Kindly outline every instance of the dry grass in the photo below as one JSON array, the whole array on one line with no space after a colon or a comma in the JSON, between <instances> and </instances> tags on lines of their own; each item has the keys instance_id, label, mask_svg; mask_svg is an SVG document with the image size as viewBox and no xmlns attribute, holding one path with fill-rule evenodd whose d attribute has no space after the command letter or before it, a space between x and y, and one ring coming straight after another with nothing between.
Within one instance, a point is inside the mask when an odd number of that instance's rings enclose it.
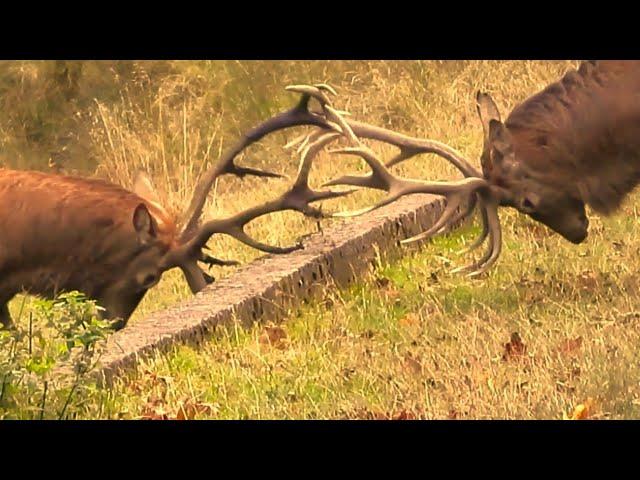
<instances>
[{"instance_id":1,"label":"dry grass","mask_svg":"<svg viewBox=\"0 0 640 480\"><path fill-rule=\"evenodd\" d=\"M505 226L505 251L492 273L474 281L447 273L447 266L465 261L452 253L471 238L471 231L438 239L432 246L384 268L347 292L327 292L326 301L294 312L282 326L222 329L200 351L184 347L145 366L111 392L98 392L77 410L84 417L185 416L231 418L560 418L591 397L588 415L592 418L627 418L639 416L640 394L637 348L640 333L636 251L637 212L633 196L618 216L604 220L593 217L589 242L575 247L512 212L501 213ZM117 101L93 103L88 137L93 155L100 159L98 174L127 185L138 168L149 170L172 209L183 209L196 175L245 129L296 101L281 88L290 83L327 81L339 89L338 106L350 111L358 119L447 142L474 160L481 150L481 133L473 101L476 89L490 91L504 112L563 73L573 62L176 62L147 97L122 95ZM206 217L225 215L267 199L286 188L287 181L224 178L218 184L206 208ZM257 221L251 232L262 240L282 245L313 229L315 224L292 212ZM251 150L241 161L294 175L298 159L281 147L300 132L277 135ZM180 274L171 271L148 295L132 320L190 295ZM456 173L439 160L426 157L398 167L404 174L434 179L450 177ZM320 156L313 174L313 184L361 166L355 161ZM259 254L224 238L211 241L213 249L246 262ZM351 208L375 198L366 194L325 208ZM510 341L516 331L523 342ZM386 156L392 151L376 146Z\"/></svg>"}]
</instances>

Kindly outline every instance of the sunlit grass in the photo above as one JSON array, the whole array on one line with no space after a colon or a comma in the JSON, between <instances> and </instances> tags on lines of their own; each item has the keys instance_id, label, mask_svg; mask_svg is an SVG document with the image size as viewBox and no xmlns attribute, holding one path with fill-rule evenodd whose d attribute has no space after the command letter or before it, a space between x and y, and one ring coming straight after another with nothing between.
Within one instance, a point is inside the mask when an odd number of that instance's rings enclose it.
<instances>
[{"instance_id":1,"label":"sunlit grass","mask_svg":"<svg viewBox=\"0 0 640 480\"><path fill-rule=\"evenodd\" d=\"M380 268L346 291L328 291L319 301L295 311L280 326L223 327L200 349L181 347L146 364L109 391L99 391L79 404L75 413L84 418L173 418L187 404L196 418L559 418L592 397L591 418L632 418L640 413L640 377L637 347L640 335L638 287L637 195L633 195L620 213L610 219L591 218L589 241L576 247L514 212L501 212L504 228L504 248L500 261L488 274L472 279L448 271L472 259L455 253L473 240L477 225L440 237L421 249L408 249L406 257ZM138 167L148 170L170 206L178 212L186 206L197 174L244 130L295 102L295 97L282 91L286 84L325 81L339 90L335 103L361 120L449 143L475 161L481 149L481 131L473 102L476 89L489 91L504 112L562 74L573 62L353 62L174 62L166 76L155 75L147 93L135 92L93 103L86 147L99 162L98 174L128 186ZM288 186L287 180L236 179L221 178L206 207L205 217L226 215L273 197ZM315 229L315 222L288 212L257 221L250 232L267 243L286 244ZM279 134L250 150L239 162L296 175L297 157L281 147L300 132ZM131 321L191 296L181 275L173 270L148 294ZM455 171L439 159L425 157L397 166L396 171L408 176L434 179L454 177ZM364 167L354 160L321 155L313 171L312 184ZM210 244L215 252L247 262L260 254L225 238L213 238ZM326 204L326 209L349 209L372 202L376 192ZM511 354L505 346L516 331L526 346L521 354ZM213 272L218 278L234 271L217 269ZM384 158L392 149L375 145Z\"/></svg>"}]
</instances>

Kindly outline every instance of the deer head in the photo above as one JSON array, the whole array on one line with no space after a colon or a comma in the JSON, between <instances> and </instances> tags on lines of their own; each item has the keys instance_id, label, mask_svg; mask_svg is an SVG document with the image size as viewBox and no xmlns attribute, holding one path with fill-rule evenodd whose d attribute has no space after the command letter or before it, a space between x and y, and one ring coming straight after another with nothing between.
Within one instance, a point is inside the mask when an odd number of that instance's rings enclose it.
<instances>
[{"instance_id":1,"label":"deer head","mask_svg":"<svg viewBox=\"0 0 640 480\"><path fill-rule=\"evenodd\" d=\"M500 205L513 207L535 220L544 224L573 243L580 243L586 238L588 230L588 221L585 211L585 205L581 198L580 193L571 183L559 181L549 172L539 172L530 167L531 163L524 157L528 151L517 152L517 143L508 128L501 120L497 106L488 94L477 92L477 108L484 132L484 145L481 160L484 177L495 188Z\"/></svg>"}]
</instances>

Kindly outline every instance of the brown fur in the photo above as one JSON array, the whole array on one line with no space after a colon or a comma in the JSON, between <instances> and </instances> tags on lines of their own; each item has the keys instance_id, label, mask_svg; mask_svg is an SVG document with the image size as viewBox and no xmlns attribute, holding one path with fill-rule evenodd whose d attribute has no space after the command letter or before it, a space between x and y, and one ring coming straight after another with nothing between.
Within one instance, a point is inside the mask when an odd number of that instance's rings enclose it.
<instances>
[{"instance_id":1,"label":"brown fur","mask_svg":"<svg viewBox=\"0 0 640 480\"><path fill-rule=\"evenodd\" d=\"M569 72L560 80L550 85L515 108L504 123L510 133L518 162L527 167L532 177L576 195L598 212L608 214L617 209L624 198L640 181L640 61L599 61L582 63L578 70Z\"/></svg>"},{"instance_id":2,"label":"brown fur","mask_svg":"<svg viewBox=\"0 0 640 480\"><path fill-rule=\"evenodd\" d=\"M103 180L45 174L37 172L0 169L0 305L21 291L48 296L60 291L79 290L91 297L98 298L122 275L123 268L149 247L141 246L132 222L133 213L138 205L148 203L136 194ZM157 242L153 246L161 252L167 251L175 241L176 233L175 222L163 217L156 207L147 204L149 210L156 219Z\"/></svg>"}]
</instances>

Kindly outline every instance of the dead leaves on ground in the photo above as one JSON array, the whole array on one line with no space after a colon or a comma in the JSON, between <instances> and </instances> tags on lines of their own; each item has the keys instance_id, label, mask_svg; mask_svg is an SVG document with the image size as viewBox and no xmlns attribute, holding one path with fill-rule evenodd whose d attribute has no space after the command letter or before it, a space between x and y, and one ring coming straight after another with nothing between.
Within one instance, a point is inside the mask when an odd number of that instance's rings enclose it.
<instances>
[{"instance_id":1,"label":"dead leaves on ground","mask_svg":"<svg viewBox=\"0 0 640 480\"><path fill-rule=\"evenodd\" d=\"M201 416L212 417L216 415L219 409L218 404L205 403L192 398L183 398L173 402L169 400L169 387L172 381L172 377L159 375L152 371L144 369L141 373L150 384L149 387L153 392L147 398L147 402L143 405L139 419L144 420L193 420Z\"/></svg>"},{"instance_id":2,"label":"dead leaves on ground","mask_svg":"<svg viewBox=\"0 0 640 480\"><path fill-rule=\"evenodd\" d=\"M370 410L367 408L360 408L346 414L342 419L349 420L397 420L395 421L404 420L416 420L420 418L415 412L405 409L395 412L383 412L376 410Z\"/></svg>"},{"instance_id":3,"label":"dead leaves on ground","mask_svg":"<svg viewBox=\"0 0 640 480\"><path fill-rule=\"evenodd\" d=\"M398 299L402 294L401 290L397 288L393 281L387 278L383 277L376 278L374 283L382 295L388 300L394 301Z\"/></svg>"},{"instance_id":4,"label":"dead leaves on ground","mask_svg":"<svg viewBox=\"0 0 640 480\"><path fill-rule=\"evenodd\" d=\"M420 361L413 356L409 351L404 356L403 365L406 371L415 375L423 375L423 367Z\"/></svg>"},{"instance_id":5,"label":"dead leaves on ground","mask_svg":"<svg viewBox=\"0 0 640 480\"><path fill-rule=\"evenodd\" d=\"M417 313L410 312L403 317L399 320L399 324L403 327L409 329L414 329L422 327L422 323L420 317Z\"/></svg>"},{"instance_id":6,"label":"dead leaves on ground","mask_svg":"<svg viewBox=\"0 0 640 480\"><path fill-rule=\"evenodd\" d=\"M217 404L205 403L197 401L193 399L186 399L178 401L175 405L169 405L161 399L156 398L144 405L140 419L145 420L194 420L200 416L205 416L210 417L216 415L219 408Z\"/></svg>"},{"instance_id":7,"label":"dead leaves on ground","mask_svg":"<svg viewBox=\"0 0 640 480\"><path fill-rule=\"evenodd\" d=\"M568 413L563 412L563 420L584 420L589 418L593 416L594 410L594 400L591 398L587 398L584 402L576 406L571 413L567 414Z\"/></svg>"},{"instance_id":8,"label":"dead leaves on ground","mask_svg":"<svg viewBox=\"0 0 640 480\"><path fill-rule=\"evenodd\" d=\"M262 333L259 337L258 340L262 349L274 348L280 350L285 350L289 345L289 340L285 329L277 325L270 324L265 326Z\"/></svg>"},{"instance_id":9,"label":"dead leaves on ground","mask_svg":"<svg viewBox=\"0 0 640 480\"><path fill-rule=\"evenodd\" d=\"M504 345L504 352L502 356L502 361L517 360L523 358L526 353L527 349L526 345L523 343L521 338L518 332L513 332L511 335L510 341Z\"/></svg>"}]
</instances>

